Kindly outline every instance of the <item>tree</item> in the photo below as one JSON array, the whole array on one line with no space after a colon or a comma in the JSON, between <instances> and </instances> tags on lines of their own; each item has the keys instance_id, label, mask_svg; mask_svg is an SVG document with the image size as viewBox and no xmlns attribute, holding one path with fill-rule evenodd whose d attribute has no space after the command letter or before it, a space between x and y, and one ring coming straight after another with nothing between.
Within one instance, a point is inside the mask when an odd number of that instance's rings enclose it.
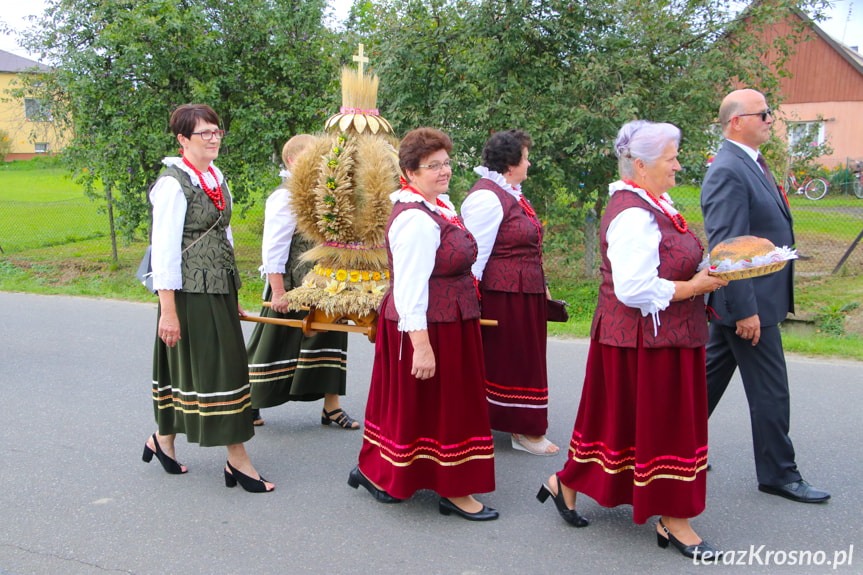
<instances>
[{"instance_id":1,"label":"tree","mask_svg":"<svg viewBox=\"0 0 863 575\"><path fill-rule=\"evenodd\" d=\"M778 84L761 56L766 51L754 34L730 34L740 23L728 12L725 0L583 0L384 0L374 4L374 19L367 1L355 12L356 22L376 23L369 35L381 77L381 102L395 128L402 131L421 125L432 125L447 130L457 142L456 156L462 164L475 166L484 141L496 130L521 127L533 135L531 178L525 182L525 192L533 202L569 219L575 227L585 227L586 253L592 255L593 226L601 213L606 185L616 177L617 164L612 145L620 125L635 118L672 122L682 129L684 139L680 150L686 178L701 179L709 136L707 128L715 119L720 101L737 80L758 87L770 94ZM797 3L788 0L754 3L746 12L747 26L765 27ZM776 38L776 55L787 55L794 38ZM821 7L821 0L808 3Z\"/></svg>"},{"instance_id":2,"label":"tree","mask_svg":"<svg viewBox=\"0 0 863 575\"><path fill-rule=\"evenodd\" d=\"M219 162L226 174L236 203L251 203L259 193L274 186L281 146L291 134L319 128L329 111L328 103L334 96L335 63L327 51L332 35L321 23L326 0L50 0L45 12L27 32L26 46L54 66L54 72L21 89L40 92L42 98L52 100L55 119L65 124L73 135L63 157L92 197L104 196L117 209L119 229L130 237L149 221L147 191L158 175L164 155L177 155L177 143L169 128L169 114L179 104L190 102L206 103L216 109L227 132Z\"/></svg>"}]
</instances>

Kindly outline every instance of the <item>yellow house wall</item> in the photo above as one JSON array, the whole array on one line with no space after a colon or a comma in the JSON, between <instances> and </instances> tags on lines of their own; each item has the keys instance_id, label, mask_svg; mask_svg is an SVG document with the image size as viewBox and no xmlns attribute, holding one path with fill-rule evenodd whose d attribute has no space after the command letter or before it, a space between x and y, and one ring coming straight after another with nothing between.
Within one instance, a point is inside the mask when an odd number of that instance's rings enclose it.
<instances>
[{"instance_id":1,"label":"yellow house wall","mask_svg":"<svg viewBox=\"0 0 863 575\"><path fill-rule=\"evenodd\" d=\"M855 101L843 101L841 102L823 102L811 103L783 104L777 114L789 121L816 121L821 116L825 123L825 139L833 150L833 154L823 156L817 161L826 167L844 166L848 158L855 159L863 159L863 106L863 102ZM784 139L785 135L783 123L776 123L778 135Z\"/></svg>"},{"instance_id":2,"label":"yellow house wall","mask_svg":"<svg viewBox=\"0 0 863 575\"><path fill-rule=\"evenodd\" d=\"M35 152L35 146L36 142L47 143L49 153L59 151L66 142L52 121L31 121L26 119L24 101L20 99L12 99L7 92L12 87L17 74L0 72L0 130L5 131L8 135L12 143L11 154L20 157L31 157Z\"/></svg>"}]
</instances>

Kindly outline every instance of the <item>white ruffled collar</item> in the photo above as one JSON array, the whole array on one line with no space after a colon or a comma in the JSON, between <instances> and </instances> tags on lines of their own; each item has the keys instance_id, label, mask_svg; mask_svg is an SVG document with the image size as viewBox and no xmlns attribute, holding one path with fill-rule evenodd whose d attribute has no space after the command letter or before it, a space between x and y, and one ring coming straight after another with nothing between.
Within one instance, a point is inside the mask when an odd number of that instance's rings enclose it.
<instances>
[{"instance_id":1,"label":"white ruffled collar","mask_svg":"<svg viewBox=\"0 0 863 575\"><path fill-rule=\"evenodd\" d=\"M182 157L164 157L162 163L167 166L176 166L189 175L192 184L202 189L198 176L192 169L187 166ZM221 171L211 161L210 166L215 174L218 181L214 181L212 174L209 171L201 172L208 187L212 188L224 182L224 177Z\"/></svg>"},{"instance_id":2,"label":"white ruffled collar","mask_svg":"<svg viewBox=\"0 0 863 575\"><path fill-rule=\"evenodd\" d=\"M279 175L280 178L284 179L288 179L292 177L291 171L287 169L282 169L284 170L280 170Z\"/></svg>"},{"instance_id":3,"label":"white ruffled collar","mask_svg":"<svg viewBox=\"0 0 863 575\"><path fill-rule=\"evenodd\" d=\"M389 195L390 199L393 204L398 202L409 203L415 203L422 202L433 212L442 214L450 218L457 216L454 206L450 200L448 194L441 194L437 197L444 203L446 207L442 207L436 204L430 203L421 195L408 188L402 188Z\"/></svg>"},{"instance_id":4,"label":"white ruffled collar","mask_svg":"<svg viewBox=\"0 0 863 575\"><path fill-rule=\"evenodd\" d=\"M621 180L609 184L609 197L613 196L616 191L623 190L628 190L635 193L653 207L657 211L662 212L661 208L655 205L652 199L648 196L646 191L636 186L626 183ZM675 215L679 212L673 207L674 203L666 191L658 199L664 204L666 209L671 216Z\"/></svg>"},{"instance_id":5,"label":"white ruffled collar","mask_svg":"<svg viewBox=\"0 0 863 575\"><path fill-rule=\"evenodd\" d=\"M503 175L484 166L478 166L473 169L481 178L485 178L490 180L512 195L518 200L522 195L520 184L513 185L508 182Z\"/></svg>"}]
</instances>

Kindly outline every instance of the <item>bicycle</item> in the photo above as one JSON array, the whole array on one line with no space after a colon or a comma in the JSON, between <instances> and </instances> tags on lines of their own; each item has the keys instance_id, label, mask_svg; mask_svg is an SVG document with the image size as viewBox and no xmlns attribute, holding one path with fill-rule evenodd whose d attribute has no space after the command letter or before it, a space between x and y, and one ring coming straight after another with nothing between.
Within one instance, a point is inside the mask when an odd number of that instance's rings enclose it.
<instances>
[{"instance_id":1,"label":"bicycle","mask_svg":"<svg viewBox=\"0 0 863 575\"><path fill-rule=\"evenodd\" d=\"M798 183L797 179L793 172L788 172L785 178L783 189L787 191L792 191L796 194L803 194L810 200L814 201L819 200L825 196L829 188L829 183L824 178L812 178L808 176L802 183Z\"/></svg>"}]
</instances>

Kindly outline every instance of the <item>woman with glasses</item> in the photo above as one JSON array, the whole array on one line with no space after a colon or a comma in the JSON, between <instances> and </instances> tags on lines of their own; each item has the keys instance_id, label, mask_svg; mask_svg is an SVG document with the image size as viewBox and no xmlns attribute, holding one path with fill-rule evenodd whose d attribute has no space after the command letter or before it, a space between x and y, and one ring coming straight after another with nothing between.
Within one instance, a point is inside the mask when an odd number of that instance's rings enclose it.
<instances>
[{"instance_id":1,"label":"woman with glasses","mask_svg":"<svg viewBox=\"0 0 863 575\"><path fill-rule=\"evenodd\" d=\"M182 157L169 157L162 160L166 167L150 192L153 214L151 260L154 287L159 297L157 336L155 341L152 391L157 430L146 442L142 459L149 463L155 455L168 474L184 474L188 468L178 463L175 451L175 434L184 433L188 441L203 446L226 446L228 455L223 474L227 487L241 486L249 492L270 492L275 486L265 481L254 468L243 444L254 436L245 343L239 319L243 313L238 304L237 291L242 283L235 263L230 223L232 208L231 196L223 174L214 164L225 132L219 128L219 118L209 105L187 104L178 107L171 116L170 125L181 147Z\"/></svg>"},{"instance_id":2,"label":"woman with glasses","mask_svg":"<svg viewBox=\"0 0 863 575\"><path fill-rule=\"evenodd\" d=\"M656 537L660 548L671 545L686 556L706 561L717 559L719 552L695 533L688 520L704 511L707 461L707 411L705 347L708 337L705 296L728 282L708 275L706 268L699 271L704 249L666 192L675 185L680 130L671 124L634 121L622 126L615 142L621 179L609 185L609 199L600 225L601 283L593 321L584 385L569 449L570 455L562 470L548 479L536 497L543 503L550 495L561 517L572 526L585 527L589 521L575 510L576 494L582 492L606 507L631 504L635 523L642 524L657 514Z\"/></svg>"},{"instance_id":3,"label":"woman with glasses","mask_svg":"<svg viewBox=\"0 0 863 575\"><path fill-rule=\"evenodd\" d=\"M498 320L499 326L482 329L486 376L486 394L492 429L511 433L512 448L536 455L549 456L556 455L560 449L546 438L548 394L546 366L547 316L547 299L551 299L545 280L542 264L542 226L530 203L521 192L521 184L527 177L531 140L528 134L519 129L495 133L487 142L482 152L482 164L474 170L481 177L469 192L461 208L465 224L478 243L478 255L471 271L479 281L483 317Z\"/></svg>"},{"instance_id":4,"label":"woman with glasses","mask_svg":"<svg viewBox=\"0 0 863 575\"><path fill-rule=\"evenodd\" d=\"M439 512L445 515L455 514L474 521L495 520L499 513L476 500L472 495L495 490L493 445L485 402L477 289L470 271L476 255L476 243L457 216L446 195L451 175L449 154L453 144L447 134L429 127L409 131L399 147L399 163L406 180L402 189L392 194L393 210L385 232L392 286L382 301L372 378L366 412L364 440L357 467L351 472L347 483L356 489L361 484L381 503L396 503L411 496L419 489L431 489L440 495Z\"/></svg>"}]
</instances>

